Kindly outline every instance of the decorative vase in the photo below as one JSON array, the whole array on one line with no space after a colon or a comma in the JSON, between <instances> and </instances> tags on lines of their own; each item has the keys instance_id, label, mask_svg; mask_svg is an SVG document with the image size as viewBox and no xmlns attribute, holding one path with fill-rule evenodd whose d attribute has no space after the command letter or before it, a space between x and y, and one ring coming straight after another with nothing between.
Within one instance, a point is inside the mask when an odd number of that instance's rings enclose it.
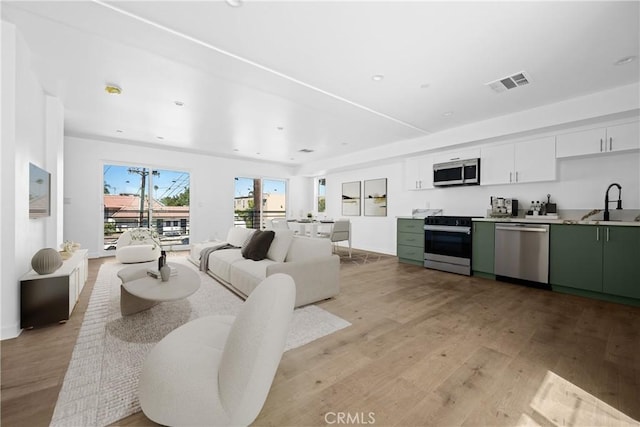
<instances>
[{"instance_id":1,"label":"decorative vase","mask_svg":"<svg viewBox=\"0 0 640 427\"><path fill-rule=\"evenodd\" d=\"M164 264L160 269L161 280L164 282L166 282L169 280L171 272L171 269L168 264Z\"/></svg>"},{"instance_id":2,"label":"decorative vase","mask_svg":"<svg viewBox=\"0 0 640 427\"><path fill-rule=\"evenodd\" d=\"M52 248L44 248L35 253L31 261L32 268L39 274L43 275L52 273L62 266L63 262L62 258L60 254L56 249Z\"/></svg>"}]
</instances>

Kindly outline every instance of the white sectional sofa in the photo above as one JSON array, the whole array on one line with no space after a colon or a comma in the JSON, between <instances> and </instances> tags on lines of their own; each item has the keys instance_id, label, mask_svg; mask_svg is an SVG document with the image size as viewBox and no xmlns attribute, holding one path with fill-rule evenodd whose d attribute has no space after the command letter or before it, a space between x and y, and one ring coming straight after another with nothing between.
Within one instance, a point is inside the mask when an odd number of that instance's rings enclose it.
<instances>
[{"instance_id":1,"label":"white sectional sofa","mask_svg":"<svg viewBox=\"0 0 640 427\"><path fill-rule=\"evenodd\" d=\"M209 253L207 273L245 299L263 279L273 274L280 273L288 274L294 279L296 286L296 295L295 308L333 297L339 293L339 277L340 261L338 256L332 254L331 242L327 239L294 236L293 230L280 229L274 230L275 236L265 259L258 261L244 258L240 249L221 249ZM200 255L203 249L228 243L234 246L243 247L249 240L255 230L236 227L230 229L225 241L215 241L192 244L189 260L200 267Z\"/></svg>"}]
</instances>

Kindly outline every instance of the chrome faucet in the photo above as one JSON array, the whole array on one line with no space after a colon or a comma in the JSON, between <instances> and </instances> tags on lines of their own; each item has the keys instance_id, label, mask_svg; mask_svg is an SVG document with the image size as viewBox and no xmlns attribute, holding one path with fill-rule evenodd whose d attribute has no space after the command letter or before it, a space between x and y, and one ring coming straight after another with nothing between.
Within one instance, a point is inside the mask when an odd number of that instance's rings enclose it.
<instances>
[{"instance_id":1,"label":"chrome faucet","mask_svg":"<svg viewBox=\"0 0 640 427\"><path fill-rule=\"evenodd\" d=\"M610 217L609 208L609 190L614 186L618 188L619 192L616 209L621 211L622 207L621 198L621 187L620 185L616 183L611 183L607 189L605 196L605 208L603 220L605 221L609 221Z\"/></svg>"}]
</instances>

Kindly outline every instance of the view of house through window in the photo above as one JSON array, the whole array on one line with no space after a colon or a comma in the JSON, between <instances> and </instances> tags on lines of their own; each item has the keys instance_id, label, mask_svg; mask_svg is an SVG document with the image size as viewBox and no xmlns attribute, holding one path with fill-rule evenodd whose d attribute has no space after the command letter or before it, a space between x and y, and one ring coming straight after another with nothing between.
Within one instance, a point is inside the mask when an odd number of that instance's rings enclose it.
<instances>
[{"instance_id":1,"label":"view of house through window","mask_svg":"<svg viewBox=\"0 0 640 427\"><path fill-rule=\"evenodd\" d=\"M286 180L235 177L235 193L234 208L235 216L234 221L235 225L249 228L260 229L265 228L268 220L274 218L282 218L286 217Z\"/></svg>"},{"instance_id":2,"label":"view of house through window","mask_svg":"<svg viewBox=\"0 0 640 427\"><path fill-rule=\"evenodd\" d=\"M157 230L162 247L170 247L189 244L189 230L190 176L188 172L155 169L134 166L104 165L103 171L104 187L103 203L104 211L104 250L114 250L116 242L121 234L129 228L148 227Z\"/></svg>"},{"instance_id":3,"label":"view of house through window","mask_svg":"<svg viewBox=\"0 0 640 427\"><path fill-rule=\"evenodd\" d=\"M317 197L317 209L318 213L324 213L326 209L326 204L325 206L326 198L326 178L318 178Z\"/></svg>"}]
</instances>

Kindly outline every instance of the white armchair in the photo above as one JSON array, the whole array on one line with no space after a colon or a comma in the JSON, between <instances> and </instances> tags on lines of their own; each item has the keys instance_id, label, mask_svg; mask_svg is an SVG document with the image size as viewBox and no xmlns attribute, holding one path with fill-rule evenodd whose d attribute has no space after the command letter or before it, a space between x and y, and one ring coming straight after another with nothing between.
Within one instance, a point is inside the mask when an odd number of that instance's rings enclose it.
<instances>
[{"instance_id":1,"label":"white armchair","mask_svg":"<svg viewBox=\"0 0 640 427\"><path fill-rule=\"evenodd\" d=\"M224 426L246 426L254 421L264 405L283 353L293 311L296 291L293 279L286 274L274 274L263 280L246 300L235 319L231 316L208 316L196 319L174 330L159 342L149 353L143 367L139 382L139 399L144 414L153 421L163 425Z\"/></svg>"},{"instance_id":2,"label":"white armchair","mask_svg":"<svg viewBox=\"0 0 640 427\"><path fill-rule=\"evenodd\" d=\"M272 218L274 219L269 219L267 222L267 229L277 230L278 229L289 229L288 221L284 218Z\"/></svg>"},{"instance_id":3,"label":"white armchair","mask_svg":"<svg viewBox=\"0 0 640 427\"><path fill-rule=\"evenodd\" d=\"M122 263L135 263L152 261L158 259L161 253L160 241L157 234L154 230L146 228L135 228L126 231L121 235L116 244L116 260Z\"/></svg>"}]
</instances>

